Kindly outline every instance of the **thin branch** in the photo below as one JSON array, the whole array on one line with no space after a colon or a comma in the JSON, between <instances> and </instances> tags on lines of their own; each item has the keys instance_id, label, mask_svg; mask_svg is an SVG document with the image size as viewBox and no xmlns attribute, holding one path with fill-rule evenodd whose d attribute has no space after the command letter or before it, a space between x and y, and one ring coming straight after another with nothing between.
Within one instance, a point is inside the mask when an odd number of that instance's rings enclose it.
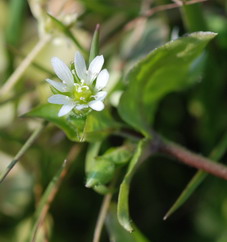
<instances>
[{"instance_id":1,"label":"thin branch","mask_svg":"<svg viewBox=\"0 0 227 242\"><path fill-rule=\"evenodd\" d=\"M22 62L12 74L9 78L4 84L1 88L0 93L0 97L4 96L9 93L9 92L14 86L18 81L24 72L28 67L30 65L32 61L37 55L51 39L51 35L46 35L41 39Z\"/></svg>"},{"instance_id":2,"label":"thin branch","mask_svg":"<svg viewBox=\"0 0 227 242\"><path fill-rule=\"evenodd\" d=\"M106 217L109 207L113 194L112 192L111 192L106 195L105 196L103 200L99 214L96 225L94 233L93 242L99 242L100 240L101 235L103 226L105 221ZM110 190L111 191L112 191L114 186L115 186L116 178L112 181L112 182L109 188Z\"/></svg>"},{"instance_id":3,"label":"thin branch","mask_svg":"<svg viewBox=\"0 0 227 242\"><path fill-rule=\"evenodd\" d=\"M19 151L8 166L7 167L0 175L0 183L2 183L8 174L11 170L21 158L25 153L31 146L38 137L41 132L44 128L46 126L47 122L43 122L31 135Z\"/></svg>"},{"instance_id":4,"label":"thin branch","mask_svg":"<svg viewBox=\"0 0 227 242\"><path fill-rule=\"evenodd\" d=\"M36 241L36 238L37 232L43 223L49 210L50 206L54 199L58 191L60 186L66 175L70 166L75 158L79 153L81 149L79 149L83 146L78 146L78 143L71 148L71 149L66 159L57 173L53 178L49 184L40 202L35 214L34 219L34 223L29 241L34 242Z\"/></svg>"},{"instance_id":5,"label":"thin branch","mask_svg":"<svg viewBox=\"0 0 227 242\"><path fill-rule=\"evenodd\" d=\"M227 180L227 166L221 164L215 163L215 161L204 157L193 152L173 142L169 141L167 141L159 135L159 134L152 130L151 133L152 140L151 141L150 148L152 152L152 154L155 153L160 153L168 155L175 158L181 162L189 166L199 169L203 171L224 179ZM121 132L120 132L116 134L125 137L132 139L130 140L135 140L139 139L140 135L134 132L130 132L130 130L128 130L122 129Z\"/></svg>"},{"instance_id":6,"label":"thin branch","mask_svg":"<svg viewBox=\"0 0 227 242\"><path fill-rule=\"evenodd\" d=\"M168 142L161 140L159 140L157 149L162 153L169 155L176 158L177 159L181 162L193 167L197 168L221 178L227 180L227 167L221 164L215 163L211 160L200 155L194 153L184 148L179 145L172 142Z\"/></svg>"},{"instance_id":7,"label":"thin branch","mask_svg":"<svg viewBox=\"0 0 227 242\"><path fill-rule=\"evenodd\" d=\"M135 23L141 19L142 18L148 18L155 14L156 13L163 11L169 10L173 9L178 8L184 5L190 5L198 3L206 2L208 0L192 0L190 1L178 3L174 3L162 5L151 8L144 12L139 16L132 20L126 24L125 29L129 29L133 28L134 30Z\"/></svg>"},{"instance_id":8,"label":"thin branch","mask_svg":"<svg viewBox=\"0 0 227 242\"><path fill-rule=\"evenodd\" d=\"M112 196L112 193L110 193L106 195L103 200L100 211L98 219L96 224L93 240L93 242L99 242L100 240L102 230L103 226L106 216L111 200Z\"/></svg>"},{"instance_id":9,"label":"thin branch","mask_svg":"<svg viewBox=\"0 0 227 242\"><path fill-rule=\"evenodd\" d=\"M178 7L185 5L190 5L203 2L205 2L208 0L190 0L192 1L182 2L180 0L180 2L169 4L162 5L160 6L154 7L148 10L143 14L141 15L145 17L150 17L154 14L158 12L172 9L176 8L180 8Z\"/></svg>"}]
</instances>

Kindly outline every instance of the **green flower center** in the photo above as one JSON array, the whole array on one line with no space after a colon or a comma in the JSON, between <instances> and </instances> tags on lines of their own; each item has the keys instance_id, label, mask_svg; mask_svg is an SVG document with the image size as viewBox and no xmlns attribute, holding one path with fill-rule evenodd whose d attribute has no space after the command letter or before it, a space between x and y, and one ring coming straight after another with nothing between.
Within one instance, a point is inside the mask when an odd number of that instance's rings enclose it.
<instances>
[{"instance_id":1,"label":"green flower center","mask_svg":"<svg viewBox=\"0 0 227 242\"><path fill-rule=\"evenodd\" d=\"M90 87L86 85L82 85L76 84L73 93L73 99L81 104L86 104L93 99L92 96L93 94L90 88L88 88Z\"/></svg>"}]
</instances>

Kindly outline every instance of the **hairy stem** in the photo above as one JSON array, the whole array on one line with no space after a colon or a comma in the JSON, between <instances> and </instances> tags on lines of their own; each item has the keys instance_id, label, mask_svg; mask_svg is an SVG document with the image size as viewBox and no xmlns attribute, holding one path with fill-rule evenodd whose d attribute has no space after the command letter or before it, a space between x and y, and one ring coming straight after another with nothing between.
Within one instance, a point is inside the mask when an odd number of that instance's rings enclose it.
<instances>
[{"instance_id":1,"label":"hairy stem","mask_svg":"<svg viewBox=\"0 0 227 242\"><path fill-rule=\"evenodd\" d=\"M194 153L184 148L179 145L172 142L166 141L164 141L160 139L157 146L157 144L156 144L158 151L176 158L177 159L181 162L193 167L197 168L221 178L227 180L227 167L221 164L215 163L211 160L200 155Z\"/></svg>"}]
</instances>

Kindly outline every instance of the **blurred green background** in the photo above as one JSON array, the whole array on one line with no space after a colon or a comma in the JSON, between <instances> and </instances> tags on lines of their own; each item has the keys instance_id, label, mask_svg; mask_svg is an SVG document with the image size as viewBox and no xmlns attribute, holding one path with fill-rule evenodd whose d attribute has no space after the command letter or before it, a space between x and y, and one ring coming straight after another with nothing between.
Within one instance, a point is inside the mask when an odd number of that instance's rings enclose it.
<instances>
[{"instance_id":1,"label":"blurred green background","mask_svg":"<svg viewBox=\"0 0 227 242\"><path fill-rule=\"evenodd\" d=\"M194 31L211 31L219 34L210 44L203 56L203 73L190 88L180 93L169 94L162 100L157 113L154 126L157 131L167 138L182 144L192 150L207 156L227 131L227 56L227 3L223 0L210 1L188 6L184 9L176 6L172 9L160 11L156 7L175 3L167 0L152 1L146 0L92 0L71 1L75 4L75 20L71 25L71 30L84 48L88 50L96 24L101 24L100 51L105 57L105 63L111 75L110 86L111 93L110 97L111 113L119 120L115 107L118 92L123 90L124 85L122 78L134 63L150 51L172 39ZM203 242L227 242L227 182L218 178L209 176L186 203L186 204L167 220L163 222L163 217L195 173L195 169L189 168L161 155L155 155L144 162L132 180L130 196L130 205L131 217L136 225L149 241L162 242L166 241ZM0 187L0 242L25 242L29 231L29 226L37 204L43 192L61 165L73 143L66 138L62 131L52 125L48 125L36 141L10 173ZM52 56L57 56L69 63L77 49L74 43L62 33L58 31L54 40L48 43L35 59L11 92L3 94L7 97L0 101L0 170L4 169L25 142L32 131L41 121L22 117L20 116L41 103L46 103L51 92L43 79L51 76L52 70L50 60ZM80 151L63 182L51 206L43 231L50 231L51 236L47 241L60 242L64 241L71 242L76 241L80 242L92 241L93 233L103 196L85 187L85 178L84 163L87 147L87 143L80 145ZM38 29L42 28L41 18L35 19L26 0L0 0L0 81L2 85L13 72L23 58L27 55L42 36ZM117 136L109 136L105 142L106 147L117 146L123 142L122 138ZM109 241L108 230L104 230L101 241ZM51 0L52 7L59 5L59 1ZM155 10L151 16L147 16L149 8ZM223 161L227 158L226 154L222 157ZM122 239L115 241L123 242L126 240Z\"/></svg>"}]
</instances>

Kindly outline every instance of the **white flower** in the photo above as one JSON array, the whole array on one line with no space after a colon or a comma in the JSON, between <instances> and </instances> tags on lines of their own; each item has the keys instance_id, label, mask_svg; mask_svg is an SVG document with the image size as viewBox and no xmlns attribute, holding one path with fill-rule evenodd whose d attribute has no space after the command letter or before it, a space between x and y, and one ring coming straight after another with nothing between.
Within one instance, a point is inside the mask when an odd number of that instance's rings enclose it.
<instances>
[{"instance_id":1,"label":"white flower","mask_svg":"<svg viewBox=\"0 0 227 242\"><path fill-rule=\"evenodd\" d=\"M77 52L74 59L74 63L75 71L74 69L71 71L66 64L56 57L53 57L51 61L54 70L59 79L63 82L60 82L48 79L46 80L55 90L58 94L51 96L48 100L50 103L63 105L58 114L59 117L63 116L67 114L73 110L75 113L80 114L86 113L92 109L96 111L100 111L104 109L103 101L108 93L102 90L107 84L109 77L109 72L105 69L101 70L104 63L104 59L102 55L94 58L87 69L84 58L79 52Z\"/></svg>"}]
</instances>

